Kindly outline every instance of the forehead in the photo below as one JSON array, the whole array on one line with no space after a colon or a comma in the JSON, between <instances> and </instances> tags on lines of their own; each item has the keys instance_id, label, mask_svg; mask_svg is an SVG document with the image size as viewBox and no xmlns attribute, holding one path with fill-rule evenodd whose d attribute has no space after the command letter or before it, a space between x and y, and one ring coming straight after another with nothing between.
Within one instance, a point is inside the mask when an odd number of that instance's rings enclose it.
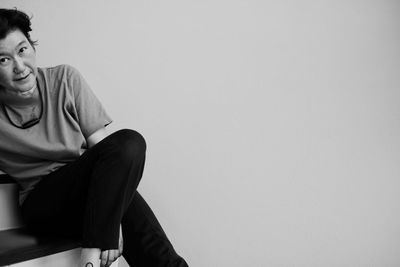
<instances>
[{"instance_id":1,"label":"forehead","mask_svg":"<svg viewBox=\"0 0 400 267\"><path fill-rule=\"evenodd\" d=\"M18 29L11 31L7 34L5 38L1 39L0 40L0 52L4 52L8 51L13 50L20 45L28 41L24 34Z\"/></svg>"}]
</instances>

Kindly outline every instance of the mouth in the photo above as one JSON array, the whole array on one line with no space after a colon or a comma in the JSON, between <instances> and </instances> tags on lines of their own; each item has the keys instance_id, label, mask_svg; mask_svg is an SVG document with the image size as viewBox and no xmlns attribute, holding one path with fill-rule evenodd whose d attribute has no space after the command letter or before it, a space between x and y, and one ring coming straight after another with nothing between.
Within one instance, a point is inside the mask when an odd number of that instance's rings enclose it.
<instances>
[{"instance_id":1,"label":"mouth","mask_svg":"<svg viewBox=\"0 0 400 267\"><path fill-rule=\"evenodd\" d=\"M22 77L15 79L15 81L22 81L29 77L29 75L32 73L29 72L28 74Z\"/></svg>"}]
</instances>

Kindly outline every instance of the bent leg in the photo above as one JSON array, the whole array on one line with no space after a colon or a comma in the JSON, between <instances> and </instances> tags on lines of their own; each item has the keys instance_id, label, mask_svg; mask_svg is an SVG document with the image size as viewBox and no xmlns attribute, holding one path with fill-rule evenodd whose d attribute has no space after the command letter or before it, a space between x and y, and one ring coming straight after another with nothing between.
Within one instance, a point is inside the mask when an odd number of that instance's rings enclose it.
<instances>
[{"instance_id":1,"label":"bent leg","mask_svg":"<svg viewBox=\"0 0 400 267\"><path fill-rule=\"evenodd\" d=\"M132 199L141 178L144 166L146 145L142 136L137 132L130 130L121 130L110 135L80 156L77 160L66 165L42 179L28 196L22 207L22 213L25 220L33 230L44 233L81 236L83 240L83 246L104 249L118 248L119 227L124 213Z\"/></svg>"},{"instance_id":2,"label":"bent leg","mask_svg":"<svg viewBox=\"0 0 400 267\"><path fill-rule=\"evenodd\" d=\"M136 191L141 178L144 166L146 145L140 134L129 130L121 130L107 137L86 152L75 161L44 177L24 202L22 209L23 215L26 221L34 230L42 233L75 236L83 239L83 247L90 248L98 248L105 250L118 248L119 227L122 222L124 241L124 256L131 266L173 266L187 266L184 260L177 255L153 213L146 203Z\"/></svg>"}]
</instances>

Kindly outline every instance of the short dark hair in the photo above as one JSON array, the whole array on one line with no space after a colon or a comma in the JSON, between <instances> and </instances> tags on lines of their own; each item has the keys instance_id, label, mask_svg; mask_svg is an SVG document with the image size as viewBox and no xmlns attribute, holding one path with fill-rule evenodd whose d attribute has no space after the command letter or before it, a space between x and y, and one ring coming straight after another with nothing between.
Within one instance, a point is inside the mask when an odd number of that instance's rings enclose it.
<instances>
[{"instance_id":1,"label":"short dark hair","mask_svg":"<svg viewBox=\"0 0 400 267\"><path fill-rule=\"evenodd\" d=\"M24 12L20 11L16 9L0 9L0 40L5 38L11 32L18 29L23 33L29 42L32 46L36 45L37 41L33 41L30 36L29 32L32 31L31 26L31 18Z\"/></svg>"}]
</instances>

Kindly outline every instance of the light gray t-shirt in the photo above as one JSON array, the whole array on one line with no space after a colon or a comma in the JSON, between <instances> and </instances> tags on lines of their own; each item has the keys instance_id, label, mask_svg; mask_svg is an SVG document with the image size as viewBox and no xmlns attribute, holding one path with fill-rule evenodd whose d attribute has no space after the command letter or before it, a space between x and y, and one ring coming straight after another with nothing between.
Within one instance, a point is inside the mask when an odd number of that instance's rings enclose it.
<instances>
[{"instance_id":1,"label":"light gray t-shirt","mask_svg":"<svg viewBox=\"0 0 400 267\"><path fill-rule=\"evenodd\" d=\"M66 164L77 159L87 148L86 139L92 134L112 121L80 73L73 67L66 65L61 65L56 67L46 68L38 68L38 74L37 79L43 103L43 113L39 123L27 129L21 129L14 126L9 122L2 109L0 109L0 169L16 179L22 189L20 195L20 202L22 202L34 185L40 181L41 177L54 171Z\"/></svg>"}]
</instances>

